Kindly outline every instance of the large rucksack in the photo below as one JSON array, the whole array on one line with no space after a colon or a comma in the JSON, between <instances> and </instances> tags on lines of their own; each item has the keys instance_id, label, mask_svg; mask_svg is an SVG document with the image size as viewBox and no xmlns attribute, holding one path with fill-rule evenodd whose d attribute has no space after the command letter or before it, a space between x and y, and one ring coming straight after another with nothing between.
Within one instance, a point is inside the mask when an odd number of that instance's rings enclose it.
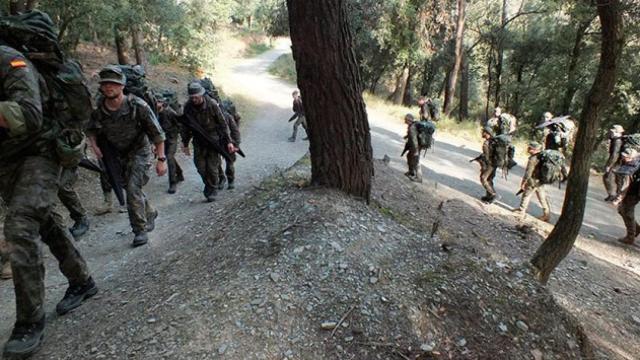
<instances>
[{"instance_id":1,"label":"large rucksack","mask_svg":"<svg viewBox=\"0 0 640 360\"><path fill-rule=\"evenodd\" d=\"M541 152L539 156L539 162L537 166L536 177L542 184L550 184L562 181L563 174L562 171L565 166L566 161L562 153L556 150L552 150L548 149Z\"/></svg>"},{"instance_id":2,"label":"large rucksack","mask_svg":"<svg viewBox=\"0 0 640 360\"><path fill-rule=\"evenodd\" d=\"M234 120L235 120L236 124L240 124L241 117L237 110L236 106L235 105L232 100L228 99L226 99L220 103L222 110L233 116Z\"/></svg>"},{"instance_id":3,"label":"large rucksack","mask_svg":"<svg viewBox=\"0 0 640 360\"><path fill-rule=\"evenodd\" d=\"M634 150L638 152L640 152L640 133L636 133L638 134L632 134L623 136L623 142L622 151L629 150Z\"/></svg>"},{"instance_id":4,"label":"large rucksack","mask_svg":"<svg viewBox=\"0 0 640 360\"><path fill-rule=\"evenodd\" d=\"M43 114L48 123L44 126L49 128L56 140L56 151L62 165L68 167L77 165L84 155L84 137L83 130L87 123L92 111L91 96L85 81L81 67L76 61L65 58L58 42L58 32L48 14L35 10L23 14L0 17L0 40L19 51L33 63L44 80Z\"/></svg>"},{"instance_id":5,"label":"large rucksack","mask_svg":"<svg viewBox=\"0 0 640 360\"><path fill-rule=\"evenodd\" d=\"M221 99L218 91L213 82L209 77L206 77L198 81L205 90L206 95L207 95L215 100L219 103L221 102Z\"/></svg>"},{"instance_id":6,"label":"large rucksack","mask_svg":"<svg viewBox=\"0 0 640 360\"><path fill-rule=\"evenodd\" d=\"M179 102L178 97L175 91L169 89L165 89L160 92L160 94L164 100L168 105L170 107L177 113L180 113L181 109L181 106Z\"/></svg>"},{"instance_id":7,"label":"large rucksack","mask_svg":"<svg viewBox=\"0 0 640 360\"><path fill-rule=\"evenodd\" d=\"M496 135L508 135L516 130L516 126L517 120L513 115L504 113L498 117L496 127L495 129Z\"/></svg>"},{"instance_id":8,"label":"large rucksack","mask_svg":"<svg viewBox=\"0 0 640 360\"><path fill-rule=\"evenodd\" d=\"M157 116L157 103L154 92L149 87L146 78L146 73L144 69L141 65L117 65L122 71L126 78L126 83L123 91L125 95L131 94L143 99L148 104L155 115Z\"/></svg>"},{"instance_id":9,"label":"large rucksack","mask_svg":"<svg viewBox=\"0 0 640 360\"><path fill-rule=\"evenodd\" d=\"M493 167L501 169L506 173L508 171L510 163L509 163L511 147L511 136L502 134L491 138L490 147L491 145L491 156L490 163Z\"/></svg>"},{"instance_id":10,"label":"large rucksack","mask_svg":"<svg viewBox=\"0 0 640 360\"><path fill-rule=\"evenodd\" d=\"M434 122L430 121L418 121L414 123L416 127L417 133L418 145L420 150L426 150L431 148L433 144L433 135L436 129Z\"/></svg>"}]
</instances>

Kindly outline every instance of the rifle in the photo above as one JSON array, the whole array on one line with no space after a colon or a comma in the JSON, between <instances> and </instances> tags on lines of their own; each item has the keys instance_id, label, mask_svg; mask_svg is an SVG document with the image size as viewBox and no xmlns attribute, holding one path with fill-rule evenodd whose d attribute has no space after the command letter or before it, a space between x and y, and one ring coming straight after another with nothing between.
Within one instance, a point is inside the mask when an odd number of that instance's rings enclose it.
<instances>
[{"instance_id":1,"label":"rifle","mask_svg":"<svg viewBox=\"0 0 640 360\"><path fill-rule=\"evenodd\" d=\"M118 152L114 145L109 142L104 136L98 136L96 140L97 144L101 151L103 156L100 162L103 172L106 176L108 181L112 188L120 205L124 207L125 203L124 192L123 193L124 180L122 177L122 167L118 157Z\"/></svg>"},{"instance_id":2,"label":"rifle","mask_svg":"<svg viewBox=\"0 0 640 360\"><path fill-rule=\"evenodd\" d=\"M401 156L402 158L405 154L406 153L410 150L410 145L409 147L408 141L405 145L404 149L401 154Z\"/></svg>"},{"instance_id":3,"label":"rifle","mask_svg":"<svg viewBox=\"0 0 640 360\"><path fill-rule=\"evenodd\" d=\"M182 124L188 128L201 140L209 147L217 152L226 160L231 162L232 160L227 150L218 142L211 138L204 128L199 124L193 118L184 114L178 117L178 121ZM244 152L240 149L236 152L240 155L244 157Z\"/></svg>"},{"instance_id":4,"label":"rifle","mask_svg":"<svg viewBox=\"0 0 640 360\"><path fill-rule=\"evenodd\" d=\"M525 191L521 189L516 193L516 197L520 195Z\"/></svg>"},{"instance_id":5,"label":"rifle","mask_svg":"<svg viewBox=\"0 0 640 360\"><path fill-rule=\"evenodd\" d=\"M298 116L297 112L296 114L295 112L292 117L287 121L290 122L297 118Z\"/></svg>"},{"instance_id":6,"label":"rifle","mask_svg":"<svg viewBox=\"0 0 640 360\"><path fill-rule=\"evenodd\" d=\"M87 158L82 158L84 159L81 159L79 164L78 166L87 170L104 174L104 172L102 168L91 160Z\"/></svg>"},{"instance_id":7,"label":"rifle","mask_svg":"<svg viewBox=\"0 0 640 360\"><path fill-rule=\"evenodd\" d=\"M486 162L486 160L484 156L484 154L480 154L480 155L472 159L468 161L470 162L478 161L481 165Z\"/></svg>"}]
</instances>

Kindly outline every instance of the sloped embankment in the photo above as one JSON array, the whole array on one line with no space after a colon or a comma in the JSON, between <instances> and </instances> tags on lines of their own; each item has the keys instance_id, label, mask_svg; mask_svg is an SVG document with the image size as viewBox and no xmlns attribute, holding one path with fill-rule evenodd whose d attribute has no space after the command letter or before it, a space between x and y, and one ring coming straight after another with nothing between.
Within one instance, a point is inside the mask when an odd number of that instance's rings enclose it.
<instances>
[{"instance_id":1,"label":"sloped embankment","mask_svg":"<svg viewBox=\"0 0 640 360\"><path fill-rule=\"evenodd\" d=\"M334 191L306 186L309 169L303 161L287 172L275 175L241 199L209 212L209 219L195 219L177 241L169 243L156 259L129 264L131 271L111 280L115 288L58 323L40 358L241 359L446 359L582 359L581 332L545 290L532 281L525 265L502 264L466 247L449 243L440 236L454 229L435 229L434 234L419 232L411 222L436 223L446 204L429 203L413 193L406 193L406 207L422 206L426 218L405 218L378 197L370 207ZM385 196L381 188L397 189L398 177L378 163L375 196Z\"/></svg>"}]
</instances>

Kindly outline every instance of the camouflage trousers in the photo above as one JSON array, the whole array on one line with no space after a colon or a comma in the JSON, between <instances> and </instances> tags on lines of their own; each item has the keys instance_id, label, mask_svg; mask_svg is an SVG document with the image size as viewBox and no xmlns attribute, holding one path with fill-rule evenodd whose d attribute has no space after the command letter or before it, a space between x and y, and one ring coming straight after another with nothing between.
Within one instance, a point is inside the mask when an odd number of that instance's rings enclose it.
<instances>
[{"instance_id":1,"label":"camouflage trousers","mask_svg":"<svg viewBox=\"0 0 640 360\"><path fill-rule=\"evenodd\" d=\"M521 200L519 208L522 212L523 216L525 215L531 199L534 194L536 194L541 206L544 215L550 215L551 208L550 207L550 203L543 184L541 184L537 181L526 183Z\"/></svg>"},{"instance_id":2,"label":"camouflage trousers","mask_svg":"<svg viewBox=\"0 0 640 360\"><path fill-rule=\"evenodd\" d=\"M68 209L71 219L78 221L86 216L86 210L82 205L79 197L74 187L78 177L78 170L77 166L72 168L63 168L60 178L60 185L58 191L58 196L63 205Z\"/></svg>"},{"instance_id":3,"label":"camouflage trousers","mask_svg":"<svg viewBox=\"0 0 640 360\"><path fill-rule=\"evenodd\" d=\"M293 126L293 132L291 137L294 141L296 139L299 126L302 126L306 133L307 131L307 126L306 117L304 116L298 116Z\"/></svg>"},{"instance_id":4,"label":"camouflage trousers","mask_svg":"<svg viewBox=\"0 0 640 360\"><path fill-rule=\"evenodd\" d=\"M628 187L629 183L629 176L619 175L615 173L616 168L612 168L609 172L606 172L603 176L603 180L606 191L609 196L615 196L622 193Z\"/></svg>"},{"instance_id":5,"label":"camouflage trousers","mask_svg":"<svg viewBox=\"0 0 640 360\"><path fill-rule=\"evenodd\" d=\"M422 179L422 171L420 163L420 152L415 152L409 151L406 156L407 157L408 171L411 176L415 176L416 179Z\"/></svg>"},{"instance_id":6,"label":"camouflage trousers","mask_svg":"<svg viewBox=\"0 0 640 360\"><path fill-rule=\"evenodd\" d=\"M205 192L207 192L216 189L220 179L219 170L221 166L221 155L215 151L204 146L194 145L194 164L205 186Z\"/></svg>"},{"instance_id":7,"label":"camouflage trousers","mask_svg":"<svg viewBox=\"0 0 640 360\"><path fill-rule=\"evenodd\" d=\"M0 164L0 190L8 209L4 224L4 232L13 273L13 277L16 299L16 312L17 322L32 323L44 317L44 300L45 294L44 279L45 271L40 240L46 244L59 263L59 268L71 285L80 285L85 283L89 277L87 265L74 245L73 238L64 224L61 215L56 212L55 205L60 169L56 161L40 156L29 156L14 162Z\"/></svg>"},{"instance_id":8,"label":"camouflage trousers","mask_svg":"<svg viewBox=\"0 0 640 360\"><path fill-rule=\"evenodd\" d=\"M623 219L626 229L627 234L626 237L633 240L638 234L638 230L640 230L640 225L636 222L635 215L635 208L640 200L640 182L633 182L629 187L627 192L622 201L618 207L618 212Z\"/></svg>"},{"instance_id":9,"label":"camouflage trousers","mask_svg":"<svg viewBox=\"0 0 640 360\"><path fill-rule=\"evenodd\" d=\"M497 169L491 165L485 164L481 166L480 179L481 184L486 191L486 195L492 197L496 196L496 192L494 188L494 180L496 173Z\"/></svg>"},{"instance_id":10,"label":"camouflage trousers","mask_svg":"<svg viewBox=\"0 0 640 360\"><path fill-rule=\"evenodd\" d=\"M230 155L231 161L224 159L225 164L225 168L223 171L222 164L222 159L218 169L219 183L220 184L224 182L226 177L227 182L232 184L235 180L235 162L237 158L235 153Z\"/></svg>"},{"instance_id":11,"label":"camouflage trousers","mask_svg":"<svg viewBox=\"0 0 640 360\"><path fill-rule=\"evenodd\" d=\"M179 182L184 181L183 172L177 161L175 156L177 151L178 145L177 139L171 138L167 138L165 142L165 155L167 159L168 172L169 182L171 184L176 184Z\"/></svg>"},{"instance_id":12,"label":"camouflage trousers","mask_svg":"<svg viewBox=\"0 0 640 360\"><path fill-rule=\"evenodd\" d=\"M121 159L121 164L123 172L124 188L126 195L126 201L129 219L132 230L135 234L145 231L148 217L157 215L157 212L150 203L147 196L143 191L143 187L147 184L150 179L148 173L151 166L151 157L147 149L141 149L135 153L131 154L125 159Z\"/></svg>"},{"instance_id":13,"label":"camouflage trousers","mask_svg":"<svg viewBox=\"0 0 640 360\"><path fill-rule=\"evenodd\" d=\"M9 258L8 245L3 235L0 239L0 267L1 269L4 264L9 262Z\"/></svg>"}]
</instances>

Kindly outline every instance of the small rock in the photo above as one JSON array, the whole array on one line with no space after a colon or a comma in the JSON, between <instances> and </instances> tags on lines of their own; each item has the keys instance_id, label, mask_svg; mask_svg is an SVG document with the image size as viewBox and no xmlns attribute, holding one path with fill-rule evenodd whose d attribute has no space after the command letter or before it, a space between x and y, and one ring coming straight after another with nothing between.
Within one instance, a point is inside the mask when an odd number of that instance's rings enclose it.
<instances>
[{"instance_id":1,"label":"small rock","mask_svg":"<svg viewBox=\"0 0 640 360\"><path fill-rule=\"evenodd\" d=\"M354 337L352 336L348 336L344 338L345 342L352 342L354 339Z\"/></svg>"},{"instance_id":2,"label":"small rock","mask_svg":"<svg viewBox=\"0 0 640 360\"><path fill-rule=\"evenodd\" d=\"M156 321L158 320L154 317L149 318L147 321L150 325L151 324L158 322Z\"/></svg>"},{"instance_id":3,"label":"small rock","mask_svg":"<svg viewBox=\"0 0 640 360\"><path fill-rule=\"evenodd\" d=\"M498 330L502 333L504 333L508 331L508 328L505 324L501 322L498 326Z\"/></svg>"},{"instance_id":4,"label":"small rock","mask_svg":"<svg viewBox=\"0 0 640 360\"><path fill-rule=\"evenodd\" d=\"M527 332L529 330L528 325L524 322L520 320L516 321L516 326L521 330L524 332Z\"/></svg>"},{"instance_id":5,"label":"small rock","mask_svg":"<svg viewBox=\"0 0 640 360\"><path fill-rule=\"evenodd\" d=\"M270 273L270 277L273 282L279 282L280 278L280 275L274 272L272 273Z\"/></svg>"},{"instance_id":6,"label":"small rock","mask_svg":"<svg viewBox=\"0 0 640 360\"><path fill-rule=\"evenodd\" d=\"M465 338L463 337L459 337L456 341L456 345L459 347L465 347L467 344L467 342Z\"/></svg>"},{"instance_id":7,"label":"small rock","mask_svg":"<svg viewBox=\"0 0 640 360\"><path fill-rule=\"evenodd\" d=\"M533 356L534 360L543 360L543 355L542 351L538 349L535 349L531 351L531 355Z\"/></svg>"},{"instance_id":8,"label":"small rock","mask_svg":"<svg viewBox=\"0 0 640 360\"><path fill-rule=\"evenodd\" d=\"M218 348L218 354L222 355L223 354L225 353L227 349L227 345L223 345Z\"/></svg>"},{"instance_id":9,"label":"small rock","mask_svg":"<svg viewBox=\"0 0 640 360\"><path fill-rule=\"evenodd\" d=\"M326 321L321 324L321 329L326 330L332 330L337 326L337 322L333 321Z\"/></svg>"},{"instance_id":10,"label":"small rock","mask_svg":"<svg viewBox=\"0 0 640 360\"><path fill-rule=\"evenodd\" d=\"M378 282L378 278L374 276L371 276L369 280L370 284L376 284Z\"/></svg>"},{"instance_id":11,"label":"small rock","mask_svg":"<svg viewBox=\"0 0 640 360\"><path fill-rule=\"evenodd\" d=\"M420 350L426 352L431 352L434 350L435 346L435 344L433 343L425 343L420 346Z\"/></svg>"},{"instance_id":12,"label":"small rock","mask_svg":"<svg viewBox=\"0 0 640 360\"><path fill-rule=\"evenodd\" d=\"M631 318L636 325L640 325L640 317L633 315L632 314Z\"/></svg>"},{"instance_id":13,"label":"small rock","mask_svg":"<svg viewBox=\"0 0 640 360\"><path fill-rule=\"evenodd\" d=\"M97 353L98 351L98 349L96 347L92 347L94 348L91 348L90 353L93 354Z\"/></svg>"}]
</instances>

